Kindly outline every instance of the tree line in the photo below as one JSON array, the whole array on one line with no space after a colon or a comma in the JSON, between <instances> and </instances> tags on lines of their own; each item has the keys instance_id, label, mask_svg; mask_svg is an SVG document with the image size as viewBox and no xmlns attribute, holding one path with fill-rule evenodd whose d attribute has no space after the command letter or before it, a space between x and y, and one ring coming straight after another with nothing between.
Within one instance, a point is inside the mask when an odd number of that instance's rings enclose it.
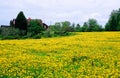
<instances>
[{"instance_id":1,"label":"tree line","mask_svg":"<svg viewBox=\"0 0 120 78\"><path fill-rule=\"evenodd\" d=\"M26 19L26 18L23 12L22 11L17 15L16 19L11 20L10 22L10 26L8 27L1 27L0 30L0 38L3 39L13 39L30 38L35 38L48 37L63 36L71 34L68 32L92 32L109 31L120 31L120 9L116 10L113 10L111 13L108 21L104 27L102 25L98 24L97 20L92 18L90 19L87 20L89 21L84 22L83 26L79 25L81 24L70 23L69 21L57 22L55 24L48 26L39 19Z\"/></svg>"},{"instance_id":2,"label":"tree line","mask_svg":"<svg viewBox=\"0 0 120 78\"><path fill-rule=\"evenodd\" d=\"M120 31L120 9L117 10L113 10L110 15L109 18L109 19L105 26L101 26L103 25L98 24L97 20L92 18L90 19L87 20L89 21L84 22L83 26L79 25L81 24L77 24L73 23L72 25L69 21L62 22L58 22L53 25L49 26L53 28L52 29L54 28L54 30L58 30L59 28L59 31L63 29L64 31L77 32L87 32L102 31Z\"/></svg>"},{"instance_id":3,"label":"tree line","mask_svg":"<svg viewBox=\"0 0 120 78\"><path fill-rule=\"evenodd\" d=\"M50 29L58 31L61 31L59 30L66 32L89 32L100 31L104 31L104 28L100 25L98 24L96 19L89 19L86 23L85 21L82 27L80 24L74 24L76 23L71 24L69 21L59 22L55 23L54 25L50 25Z\"/></svg>"}]
</instances>

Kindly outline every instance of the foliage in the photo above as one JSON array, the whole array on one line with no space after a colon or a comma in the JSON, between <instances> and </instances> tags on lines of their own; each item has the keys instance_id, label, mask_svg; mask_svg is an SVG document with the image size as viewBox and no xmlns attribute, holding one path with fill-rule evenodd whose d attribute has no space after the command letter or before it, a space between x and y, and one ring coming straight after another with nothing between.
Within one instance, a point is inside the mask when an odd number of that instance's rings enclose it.
<instances>
[{"instance_id":1,"label":"foliage","mask_svg":"<svg viewBox=\"0 0 120 78\"><path fill-rule=\"evenodd\" d=\"M109 19L105 26L105 30L101 25L99 25L96 19L89 19L86 23L85 21L82 27L78 22L78 24L72 23L71 25L71 22L67 21L60 22L56 22L55 24L49 26L48 29L45 29L43 26L42 20L38 21L40 20L35 20L33 19L27 20L22 11L18 14L16 19L11 20L10 22L10 26L13 27L18 28L16 29L12 32L11 31L13 30L6 29L0 30L0 36L2 37L3 35L7 36L5 37L6 39L8 35L9 36L16 36L14 37L13 38L16 38L17 35L18 38L22 37L20 38L34 38L49 37L64 36L69 35L70 32L89 32L104 31L104 30L109 31L120 31L120 9L118 10L114 10L112 11ZM13 20L15 20L15 24L14 26L14 22ZM12 33L15 32L14 34ZM19 28L19 32L18 30ZM9 37L11 38L13 37ZM11 34L13 35L10 35Z\"/></svg>"},{"instance_id":2,"label":"foliage","mask_svg":"<svg viewBox=\"0 0 120 78\"><path fill-rule=\"evenodd\" d=\"M81 27L82 31L81 29L82 32L87 32L88 30L88 26L87 22L84 22L82 29Z\"/></svg>"},{"instance_id":3,"label":"foliage","mask_svg":"<svg viewBox=\"0 0 120 78\"><path fill-rule=\"evenodd\" d=\"M30 34L32 35L30 36L34 36L40 33L45 30L42 25L37 21L39 20L31 20L28 24L27 29L27 33Z\"/></svg>"},{"instance_id":4,"label":"foliage","mask_svg":"<svg viewBox=\"0 0 120 78\"><path fill-rule=\"evenodd\" d=\"M81 29L80 24L77 24L75 28L76 33L77 32L81 32Z\"/></svg>"},{"instance_id":5,"label":"foliage","mask_svg":"<svg viewBox=\"0 0 120 78\"><path fill-rule=\"evenodd\" d=\"M68 21L63 21L65 22L61 22L62 27L62 31L66 32L70 32L71 30L71 23Z\"/></svg>"},{"instance_id":6,"label":"foliage","mask_svg":"<svg viewBox=\"0 0 120 78\"><path fill-rule=\"evenodd\" d=\"M75 30L75 23L73 23L71 27L71 32L74 32Z\"/></svg>"},{"instance_id":7,"label":"foliage","mask_svg":"<svg viewBox=\"0 0 120 78\"><path fill-rule=\"evenodd\" d=\"M82 31L90 31L88 32L97 31L102 31L102 26L101 26L98 24L96 19L89 19L88 22L85 22L82 28Z\"/></svg>"},{"instance_id":8,"label":"foliage","mask_svg":"<svg viewBox=\"0 0 120 78\"><path fill-rule=\"evenodd\" d=\"M50 26L51 31L52 30L56 32L54 33L58 33L58 36L60 33L60 35L70 32L86 32L99 31L103 31L104 30L101 25L98 24L96 19L89 19L86 23L85 21L83 25L81 28L80 24L75 24L74 22L71 26L71 23L69 21L59 22L55 23L55 24Z\"/></svg>"},{"instance_id":9,"label":"foliage","mask_svg":"<svg viewBox=\"0 0 120 78\"><path fill-rule=\"evenodd\" d=\"M35 40L35 39L15 40L0 40L0 77L3 78L52 78L101 78L119 78L120 76L120 46L119 48L120 42L120 32L81 32L79 33L74 33L77 35L67 37L53 38L49 38L39 39Z\"/></svg>"},{"instance_id":10,"label":"foliage","mask_svg":"<svg viewBox=\"0 0 120 78\"><path fill-rule=\"evenodd\" d=\"M86 22L84 22L83 26L80 26L80 24L74 24L76 23L71 24L69 21L57 22L53 25L49 25L51 26L46 30L43 26L44 23L40 22L43 20L37 21L39 20L32 20L28 21L25 16L23 12L21 10L20 12L17 16L17 18L10 21L10 24L11 28L3 28L1 29L0 27L0 37L2 38L4 35L4 38L21 38L19 37L24 38L33 38L37 37L35 38L47 37L64 36L69 34L69 32L89 32L100 31L104 31L104 28L100 25L98 23L96 19L90 19ZM114 10L112 11L109 19L105 26L105 30L108 31L120 31L120 9L116 10ZM14 21L15 19L15 23ZM16 28L13 28L14 27Z\"/></svg>"},{"instance_id":11,"label":"foliage","mask_svg":"<svg viewBox=\"0 0 120 78\"><path fill-rule=\"evenodd\" d=\"M20 32L20 30L13 27L10 27L6 28L0 28L1 33L0 34L2 37L2 39L10 39L13 38L11 39L18 38L19 38Z\"/></svg>"},{"instance_id":12,"label":"foliage","mask_svg":"<svg viewBox=\"0 0 120 78\"><path fill-rule=\"evenodd\" d=\"M40 39L41 37L41 33L38 34L33 36L32 38L36 39Z\"/></svg>"},{"instance_id":13,"label":"foliage","mask_svg":"<svg viewBox=\"0 0 120 78\"><path fill-rule=\"evenodd\" d=\"M118 10L114 10L112 11L109 19L107 23L106 22L105 30L108 31L120 31L120 9Z\"/></svg>"},{"instance_id":14,"label":"foliage","mask_svg":"<svg viewBox=\"0 0 120 78\"><path fill-rule=\"evenodd\" d=\"M70 25L72 24L70 22L66 21L63 22L57 22L53 25L50 25L49 30L49 32L50 30L53 35L54 33L54 36L58 36L56 35L60 36L64 36L69 34L67 33L72 31L72 27Z\"/></svg>"},{"instance_id":15,"label":"foliage","mask_svg":"<svg viewBox=\"0 0 120 78\"><path fill-rule=\"evenodd\" d=\"M50 29L46 29L48 30L42 32L43 36L44 37L48 37L46 38L50 37L53 37L58 36L54 33L56 32Z\"/></svg>"},{"instance_id":16,"label":"foliage","mask_svg":"<svg viewBox=\"0 0 120 78\"><path fill-rule=\"evenodd\" d=\"M17 16L16 20L15 21L15 28L17 28L21 30L21 31L24 30L26 32L24 33L21 32L21 35L26 35L27 33L27 21L26 17L25 17L23 12L21 11Z\"/></svg>"}]
</instances>

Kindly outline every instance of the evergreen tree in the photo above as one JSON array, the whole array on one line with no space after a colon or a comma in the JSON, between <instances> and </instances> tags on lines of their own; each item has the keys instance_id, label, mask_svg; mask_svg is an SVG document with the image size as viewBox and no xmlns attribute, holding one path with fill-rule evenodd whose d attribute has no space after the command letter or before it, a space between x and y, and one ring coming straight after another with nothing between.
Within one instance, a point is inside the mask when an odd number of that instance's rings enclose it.
<instances>
[{"instance_id":1,"label":"evergreen tree","mask_svg":"<svg viewBox=\"0 0 120 78\"><path fill-rule=\"evenodd\" d=\"M26 35L27 33L27 22L26 17L25 17L23 12L21 11L17 16L16 20L15 21L15 28L16 28L20 29L21 33L21 35ZM24 31L25 31L25 33L21 32Z\"/></svg>"},{"instance_id":2,"label":"evergreen tree","mask_svg":"<svg viewBox=\"0 0 120 78\"><path fill-rule=\"evenodd\" d=\"M114 10L112 11L109 19L105 26L105 30L110 31L120 31L120 9L118 10Z\"/></svg>"}]
</instances>

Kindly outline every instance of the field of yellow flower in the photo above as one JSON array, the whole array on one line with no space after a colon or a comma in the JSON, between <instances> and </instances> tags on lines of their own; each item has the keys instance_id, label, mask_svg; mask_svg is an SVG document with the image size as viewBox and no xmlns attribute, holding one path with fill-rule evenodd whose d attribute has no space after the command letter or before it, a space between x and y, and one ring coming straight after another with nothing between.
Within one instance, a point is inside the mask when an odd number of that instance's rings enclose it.
<instances>
[{"instance_id":1,"label":"field of yellow flower","mask_svg":"<svg viewBox=\"0 0 120 78\"><path fill-rule=\"evenodd\" d=\"M0 40L0 78L120 78L120 32L87 32L83 33L75 33L76 35L69 36L63 37L40 39L36 39L16 40Z\"/></svg>"}]
</instances>

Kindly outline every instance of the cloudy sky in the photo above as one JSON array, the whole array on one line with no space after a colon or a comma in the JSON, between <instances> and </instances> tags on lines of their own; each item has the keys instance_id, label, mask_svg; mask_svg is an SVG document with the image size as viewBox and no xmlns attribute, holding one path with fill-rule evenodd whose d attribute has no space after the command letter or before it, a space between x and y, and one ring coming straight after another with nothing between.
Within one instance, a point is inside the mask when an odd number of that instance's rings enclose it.
<instances>
[{"instance_id":1,"label":"cloudy sky","mask_svg":"<svg viewBox=\"0 0 120 78\"><path fill-rule=\"evenodd\" d=\"M2 0L0 6L0 25L4 25L6 24L8 25L10 20L14 18L16 18L17 14L21 11L23 11L27 19L29 17L36 19L34 18L42 19L45 23L50 24L54 24L54 22L68 21L81 24L81 25L90 18L94 18L97 19L98 23L102 25L104 25L107 21L111 12L113 9L115 10L119 8L120 8L120 0Z\"/></svg>"}]
</instances>

